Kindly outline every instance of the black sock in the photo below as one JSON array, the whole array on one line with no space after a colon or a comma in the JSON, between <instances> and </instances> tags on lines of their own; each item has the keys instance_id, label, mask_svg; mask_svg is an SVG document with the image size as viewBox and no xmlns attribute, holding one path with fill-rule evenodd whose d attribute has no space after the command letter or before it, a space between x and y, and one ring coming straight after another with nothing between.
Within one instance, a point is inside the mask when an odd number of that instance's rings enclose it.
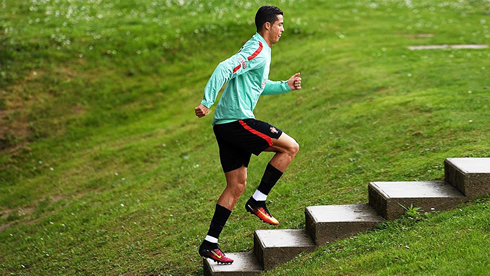
<instances>
[{"instance_id":1,"label":"black sock","mask_svg":"<svg viewBox=\"0 0 490 276\"><path fill-rule=\"evenodd\" d=\"M207 235L212 237L218 239L220 234L222 231L231 213L231 211L224 207L220 205L216 204L215 212L213 217L211 221L210 227L208 232ZM215 243L211 243L215 245L217 244Z\"/></svg>"},{"instance_id":2,"label":"black sock","mask_svg":"<svg viewBox=\"0 0 490 276\"><path fill-rule=\"evenodd\" d=\"M211 250L216 249L218 248L218 244L216 243L212 243L206 240L204 240L200 246L200 250L204 249Z\"/></svg>"},{"instance_id":3,"label":"black sock","mask_svg":"<svg viewBox=\"0 0 490 276\"><path fill-rule=\"evenodd\" d=\"M271 190L280 178L281 177L283 173L269 163L267 166L261 181L258 188L256 189L258 190L263 193L263 194L268 195Z\"/></svg>"}]
</instances>

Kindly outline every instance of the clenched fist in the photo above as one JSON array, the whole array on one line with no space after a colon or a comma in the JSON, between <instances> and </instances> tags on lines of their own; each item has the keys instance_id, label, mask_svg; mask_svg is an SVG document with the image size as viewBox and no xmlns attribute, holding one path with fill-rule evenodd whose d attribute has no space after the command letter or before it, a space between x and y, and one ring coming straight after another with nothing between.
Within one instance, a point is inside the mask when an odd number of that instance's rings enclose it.
<instances>
[{"instance_id":1,"label":"clenched fist","mask_svg":"<svg viewBox=\"0 0 490 276\"><path fill-rule=\"evenodd\" d=\"M300 73L297 73L291 77L287 82L289 86L292 90L299 90L303 87L301 87L301 82L302 80L300 76Z\"/></svg>"},{"instance_id":2,"label":"clenched fist","mask_svg":"<svg viewBox=\"0 0 490 276\"><path fill-rule=\"evenodd\" d=\"M199 106L195 107L195 113L198 118L201 118L205 116L209 113L209 108L208 108L205 106L201 104Z\"/></svg>"}]
</instances>

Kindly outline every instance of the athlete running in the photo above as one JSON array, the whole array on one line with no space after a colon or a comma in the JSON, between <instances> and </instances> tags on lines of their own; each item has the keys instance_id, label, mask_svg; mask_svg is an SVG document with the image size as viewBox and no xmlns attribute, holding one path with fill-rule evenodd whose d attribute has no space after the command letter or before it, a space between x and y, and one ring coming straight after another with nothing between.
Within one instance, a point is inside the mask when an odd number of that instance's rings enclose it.
<instances>
[{"instance_id":1,"label":"athlete running","mask_svg":"<svg viewBox=\"0 0 490 276\"><path fill-rule=\"evenodd\" d=\"M213 121L213 128L219 148L221 165L225 174L227 185L218 200L208 233L199 249L199 254L204 258L210 258L219 263L230 264L234 261L224 255L218 246L218 238L235 205L245 188L247 176L247 168L252 154L258 155L263 151L275 153L266 168L258 188L245 205L247 211L257 216L263 221L272 225L278 225L279 221L271 215L266 206L266 200L270 191L280 178L299 150L299 146L295 140L279 129L265 122L256 120L253 111L260 96L286 93L292 90L301 90L301 84L300 73L296 73L288 81L268 81L271 59L271 46L278 42L284 30L283 21L283 13L279 8L272 6L263 6L258 11L255 18L257 33L248 41L244 45L237 54L220 63L213 73L204 90L204 96L199 106L195 108L195 115L200 118L207 115L224 83L228 83L216 108Z\"/></svg>"}]
</instances>

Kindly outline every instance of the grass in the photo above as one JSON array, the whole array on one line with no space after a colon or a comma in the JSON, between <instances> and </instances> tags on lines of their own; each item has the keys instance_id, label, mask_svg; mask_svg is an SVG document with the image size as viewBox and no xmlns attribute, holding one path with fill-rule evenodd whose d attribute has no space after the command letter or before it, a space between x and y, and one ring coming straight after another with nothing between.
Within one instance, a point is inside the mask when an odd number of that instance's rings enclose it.
<instances>
[{"instance_id":1,"label":"grass","mask_svg":"<svg viewBox=\"0 0 490 276\"><path fill-rule=\"evenodd\" d=\"M213 209L224 182L209 117L199 120L193 116L193 107L200 102L203 88L217 63L235 53L254 32L253 17L262 2L204 1L23 1L3 0L0 4L0 150L0 268L1 274L67 275L72 274L137 274L198 275L202 270L197 248L207 230ZM278 126L298 141L302 150L271 194L270 207L281 221L281 228L304 228L303 208L310 205L367 203L367 183L374 181L442 180L445 157L488 157L489 86L488 69L489 49L410 51L406 46L441 44L488 44L490 7L487 1L297 1L278 4L285 12L286 33L274 47L270 79L286 79L297 71L303 73L303 91L262 98L255 111L257 117ZM488 238L488 199L469 203L452 212L425 215L415 221L408 218L382 226L379 230L327 246L267 273L275 275L320 274L329 271L333 274L371 274L446 275L450 270L469 275L481 275L488 270L484 240ZM248 187L221 236L221 246L227 253L252 249L252 231L268 227L251 218L241 207L256 187L270 155L264 154L251 160Z\"/></svg>"}]
</instances>

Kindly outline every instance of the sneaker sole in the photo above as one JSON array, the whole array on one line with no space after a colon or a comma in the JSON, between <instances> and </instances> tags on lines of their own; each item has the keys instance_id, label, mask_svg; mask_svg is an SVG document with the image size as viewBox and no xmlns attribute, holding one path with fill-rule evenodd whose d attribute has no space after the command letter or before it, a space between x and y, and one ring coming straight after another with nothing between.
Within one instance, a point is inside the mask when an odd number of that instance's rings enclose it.
<instances>
[{"instance_id":1,"label":"sneaker sole","mask_svg":"<svg viewBox=\"0 0 490 276\"><path fill-rule=\"evenodd\" d=\"M258 216L254 211L253 213L253 209L247 204L246 206L246 210L250 213L256 216L263 222L267 224L275 226L279 224L279 222L276 224L266 221Z\"/></svg>"},{"instance_id":2,"label":"sneaker sole","mask_svg":"<svg viewBox=\"0 0 490 276\"><path fill-rule=\"evenodd\" d=\"M218 264L229 265L231 265L234 261L229 262L225 262L219 261L211 257L207 256L200 256L204 259L208 259L212 260Z\"/></svg>"}]
</instances>

